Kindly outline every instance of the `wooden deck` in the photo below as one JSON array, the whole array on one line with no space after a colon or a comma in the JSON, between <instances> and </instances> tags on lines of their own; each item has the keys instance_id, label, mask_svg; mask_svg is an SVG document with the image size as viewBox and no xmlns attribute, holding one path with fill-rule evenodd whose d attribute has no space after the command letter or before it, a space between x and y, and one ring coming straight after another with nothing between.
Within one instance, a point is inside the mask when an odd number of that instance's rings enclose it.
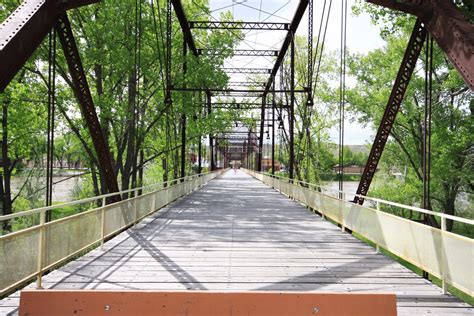
<instances>
[{"instance_id":1,"label":"wooden deck","mask_svg":"<svg viewBox=\"0 0 474 316\"><path fill-rule=\"evenodd\" d=\"M230 171L197 191L149 217L136 227L121 234L105 244L105 251L95 250L44 277L44 288L82 289L213 290L231 291L254 290L290 291L380 291L397 293L398 314L462 315L474 315L474 308L449 295L442 295L439 288L363 243L300 205L240 171L236 175ZM20 295L16 293L0 302L0 315L16 314Z\"/></svg>"}]
</instances>

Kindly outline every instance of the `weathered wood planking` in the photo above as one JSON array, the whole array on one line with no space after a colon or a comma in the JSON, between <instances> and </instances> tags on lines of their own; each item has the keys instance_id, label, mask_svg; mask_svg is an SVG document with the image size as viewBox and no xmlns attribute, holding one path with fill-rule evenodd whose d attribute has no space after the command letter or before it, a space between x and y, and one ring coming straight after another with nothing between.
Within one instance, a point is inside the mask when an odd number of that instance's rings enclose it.
<instances>
[{"instance_id":1,"label":"weathered wood planking","mask_svg":"<svg viewBox=\"0 0 474 316\"><path fill-rule=\"evenodd\" d=\"M105 244L106 251L95 250L44 277L44 287L49 288L75 289L160 290L267 291L277 291L396 292L398 314L463 315L474 315L474 310L468 305L449 295L442 295L439 288L363 243L291 200L256 180L240 172L236 175L230 172L143 221L140 225L123 233ZM0 315L17 310L20 296L16 293L0 302Z\"/></svg>"}]
</instances>

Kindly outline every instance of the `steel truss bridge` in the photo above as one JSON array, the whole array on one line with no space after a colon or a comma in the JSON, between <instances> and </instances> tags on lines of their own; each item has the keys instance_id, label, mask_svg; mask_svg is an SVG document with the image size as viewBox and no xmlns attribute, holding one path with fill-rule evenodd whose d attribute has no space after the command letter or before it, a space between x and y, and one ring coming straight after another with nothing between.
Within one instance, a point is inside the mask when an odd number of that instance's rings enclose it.
<instances>
[{"instance_id":1,"label":"steel truss bridge","mask_svg":"<svg viewBox=\"0 0 474 316\"><path fill-rule=\"evenodd\" d=\"M241 124L209 135L210 173L202 174L202 148L199 144L197 175L186 175L186 114L182 114L180 178L150 187L133 189L131 198L122 200L107 144L101 129L76 40L70 24L68 11L99 2L95 0L55 1L25 0L0 27L0 93L4 90L51 31L55 30L66 60L75 95L90 134L108 194L88 200L99 206L79 215L51 222L45 215L56 206L1 216L0 221L10 221L25 216L40 216L39 225L0 237L0 292L15 294L0 302L0 313L17 311L19 295L15 290L36 279L28 288L65 288L181 290L192 290L325 291L378 291L395 293L399 313L470 314L473 309L447 293L449 285L473 296L473 240L446 232L446 220L452 220L473 226L473 221L367 197L367 193L423 47L431 37L437 43L471 89L474 90L474 27L451 1L439 0L410 1L370 0L366 2L412 15L417 18L375 138L362 178L355 194L340 192L333 194L311 184L295 180L295 97L298 92L306 96L308 109L313 106L313 0L299 0L290 23L251 21L190 21L180 0L168 0L166 8L166 104L173 104L173 93L202 92L203 98L196 106L211 114L213 110L258 111L260 116L250 125ZM265 80L230 81L226 87L191 87L173 80L171 70L173 18L179 22L184 41L183 56L190 54L196 59L229 53L214 47L197 47L193 33L197 30L251 30L279 32L285 35L280 49L236 49L232 55L268 58L273 63L271 68L221 68L231 79L233 74L258 75ZM295 79L295 34L306 12L308 12L308 73L304 88L297 89ZM275 176L275 132L279 126L288 137L289 180ZM440 229L388 215L380 210L381 204L439 217L441 224ZM382 248L441 280L442 290L380 253ZM65 302L57 307L68 309L74 302L53 292L25 291L25 300L36 307L44 297ZM265 132L272 133L270 174L262 173ZM371 299L372 315L383 310L390 314L390 297L380 296L385 305L379 306ZM253 101L212 101L218 95L255 99ZM350 233L356 233L374 243L376 250L352 237ZM241 161L244 172L227 171L233 161ZM60 266L97 245L101 247L56 270ZM285 77L289 87L276 87L278 77ZM288 96L289 102L277 102L276 93ZM282 73L284 59L289 59L289 73ZM185 60L182 65L183 76L188 73ZM167 211L154 213L169 204ZM313 313L320 308L314 305Z\"/></svg>"}]
</instances>

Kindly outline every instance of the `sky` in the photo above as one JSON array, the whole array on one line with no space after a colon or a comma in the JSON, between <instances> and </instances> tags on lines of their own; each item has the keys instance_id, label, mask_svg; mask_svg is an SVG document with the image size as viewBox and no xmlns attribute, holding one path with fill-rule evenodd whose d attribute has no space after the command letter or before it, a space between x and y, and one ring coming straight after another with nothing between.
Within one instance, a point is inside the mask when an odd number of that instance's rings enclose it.
<instances>
[{"instance_id":1,"label":"sky","mask_svg":"<svg viewBox=\"0 0 474 316\"><path fill-rule=\"evenodd\" d=\"M213 17L218 21L222 12L229 11L233 13L235 20L290 23L300 1L291 0L209 0ZM383 46L384 42L379 35L379 29L371 24L370 17L366 14L353 16L350 9L356 0L348 0L347 37L347 50L352 53L365 53ZM314 0L313 30L314 36L318 33L323 7L326 1L326 11L331 3L331 11L325 43L325 51L336 51L340 49L340 39L341 33L340 24L342 0ZM246 35L245 40L240 44L239 49L271 49L280 50L286 31L245 31ZM347 117L345 121L345 136L344 143L350 145L358 145L366 143L371 143L375 133L372 129L363 127ZM268 57L251 58L247 57L235 57L225 63L225 67L240 68L247 67L272 68L274 58ZM297 31L297 35L307 36L308 22L307 9ZM331 140L338 142L338 129L334 128L330 130ZM246 81L242 75L234 75L230 81ZM348 77L348 84L352 81Z\"/></svg>"}]
</instances>

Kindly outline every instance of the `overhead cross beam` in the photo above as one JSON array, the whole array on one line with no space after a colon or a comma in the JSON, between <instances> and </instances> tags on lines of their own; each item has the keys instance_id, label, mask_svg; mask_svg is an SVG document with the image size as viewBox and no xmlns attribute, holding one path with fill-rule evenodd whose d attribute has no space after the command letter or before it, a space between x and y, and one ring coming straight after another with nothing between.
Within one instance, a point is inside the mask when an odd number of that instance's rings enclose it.
<instances>
[{"instance_id":1,"label":"overhead cross beam","mask_svg":"<svg viewBox=\"0 0 474 316\"><path fill-rule=\"evenodd\" d=\"M261 107L261 103L245 103L247 102L241 103L235 103L229 102L231 103L222 102L218 102L216 103L212 103L212 108L217 109L224 109L241 110L245 110L260 109ZM266 104L266 108L270 109L272 106L272 104ZM204 104L203 104L199 107L205 107L208 105Z\"/></svg>"},{"instance_id":2,"label":"overhead cross beam","mask_svg":"<svg viewBox=\"0 0 474 316\"><path fill-rule=\"evenodd\" d=\"M254 82L250 81L246 82L231 82L233 81L227 83L228 86L239 87L250 87L263 86L267 83L263 82Z\"/></svg>"},{"instance_id":3,"label":"overhead cross beam","mask_svg":"<svg viewBox=\"0 0 474 316\"><path fill-rule=\"evenodd\" d=\"M178 91L200 92L208 91L212 92L225 93L262 93L266 92L264 90L246 89L218 89L210 88L188 87L190 88L184 87L172 87L171 90ZM292 91L296 93L304 93L308 91L306 89L290 90L286 89L284 90L275 90L276 93L288 93Z\"/></svg>"},{"instance_id":4,"label":"overhead cross beam","mask_svg":"<svg viewBox=\"0 0 474 316\"><path fill-rule=\"evenodd\" d=\"M222 68L223 71L227 73L231 73L250 74L270 74L272 70L273 69L261 68Z\"/></svg>"},{"instance_id":5,"label":"overhead cross beam","mask_svg":"<svg viewBox=\"0 0 474 316\"><path fill-rule=\"evenodd\" d=\"M232 55L235 56L249 56L253 57L260 56L270 57L274 57L278 56L278 50L261 50L241 49L237 49L232 51ZM216 49L198 49L198 53L203 55L207 55L216 56L226 54L228 53L228 51Z\"/></svg>"},{"instance_id":6,"label":"overhead cross beam","mask_svg":"<svg viewBox=\"0 0 474 316\"><path fill-rule=\"evenodd\" d=\"M417 16L421 21L456 68L470 88L474 92L474 26L461 12L454 4L452 0L406 0L402 1L398 0L366 0L368 2Z\"/></svg>"},{"instance_id":7,"label":"overhead cross beam","mask_svg":"<svg viewBox=\"0 0 474 316\"><path fill-rule=\"evenodd\" d=\"M243 22L231 21L227 22L213 21L190 21L188 26L192 29L217 29L234 30L232 29L241 30L289 30L289 24L287 23L257 22Z\"/></svg>"},{"instance_id":8,"label":"overhead cross beam","mask_svg":"<svg viewBox=\"0 0 474 316\"><path fill-rule=\"evenodd\" d=\"M236 98L259 98L263 95L261 93L255 92L241 92L224 91L220 92L213 92L212 96L226 96Z\"/></svg>"}]
</instances>

